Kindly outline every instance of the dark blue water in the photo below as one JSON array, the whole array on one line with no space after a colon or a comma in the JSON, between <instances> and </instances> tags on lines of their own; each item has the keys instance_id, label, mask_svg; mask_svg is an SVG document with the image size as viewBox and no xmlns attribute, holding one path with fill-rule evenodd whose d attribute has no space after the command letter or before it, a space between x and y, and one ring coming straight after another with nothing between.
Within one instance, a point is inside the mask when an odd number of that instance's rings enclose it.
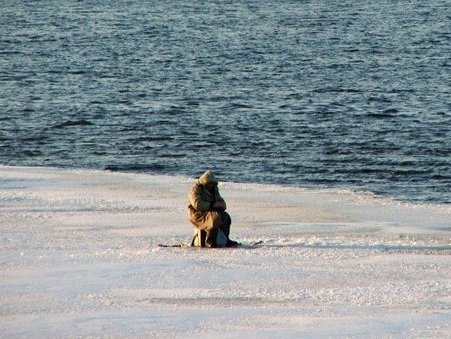
<instances>
[{"instance_id":1,"label":"dark blue water","mask_svg":"<svg viewBox=\"0 0 451 339\"><path fill-rule=\"evenodd\" d=\"M342 187L369 191L403 200L451 203L451 1L367 1L363 0L319 1L252 0L246 1L131 0L127 1L3 1L0 10L0 163L11 165L76 167L173 174L197 175L207 168L215 170L223 180L283 184L311 187Z\"/></svg>"}]
</instances>

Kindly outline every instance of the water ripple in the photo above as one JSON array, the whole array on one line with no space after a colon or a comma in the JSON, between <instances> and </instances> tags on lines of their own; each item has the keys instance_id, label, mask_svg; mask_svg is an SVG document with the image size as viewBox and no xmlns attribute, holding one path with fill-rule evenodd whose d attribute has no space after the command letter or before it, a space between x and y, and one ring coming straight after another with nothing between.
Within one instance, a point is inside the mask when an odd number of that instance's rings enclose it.
<instances>
[{"instance_id":1,"label":"water ripple","mask_svg":"<svg viewBox=\"0 0 451 339\"><path fill-rule=\"evenodd\" d=\"M451 144L450 19L447 1L370 2L347 0L334 3L283 1L209 2L131 0L126 3L91 0L89 7L85 2L60 1L57 7L48 2L19 2L7 0L0 13L0 125L0 160L3 164L101 168L105 169L197 175L206 168L213 168L227 180L267 182L305 186L348 187L371 191L401 199L451 203Z\"/></svg>"}]
</instances>

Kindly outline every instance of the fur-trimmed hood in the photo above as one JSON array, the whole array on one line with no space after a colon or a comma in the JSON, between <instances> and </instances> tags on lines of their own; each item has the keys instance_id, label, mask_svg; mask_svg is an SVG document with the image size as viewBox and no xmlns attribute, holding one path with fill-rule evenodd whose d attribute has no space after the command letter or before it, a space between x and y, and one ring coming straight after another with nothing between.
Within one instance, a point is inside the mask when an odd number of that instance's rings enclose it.
<instances>
[{"instance_id":1,"label":"fur-trimmed hood","mask_svg":"<svg viewBox=\"0 0 451 339\"><path fill-rule=\"evenodd\" d=\"M215 175L212 171L208 170L200 177L199 176L198 183L201 185L205 185L208 183L213 183L218 184L218 180L217 180Z\"/></svg>"}]
</instances>

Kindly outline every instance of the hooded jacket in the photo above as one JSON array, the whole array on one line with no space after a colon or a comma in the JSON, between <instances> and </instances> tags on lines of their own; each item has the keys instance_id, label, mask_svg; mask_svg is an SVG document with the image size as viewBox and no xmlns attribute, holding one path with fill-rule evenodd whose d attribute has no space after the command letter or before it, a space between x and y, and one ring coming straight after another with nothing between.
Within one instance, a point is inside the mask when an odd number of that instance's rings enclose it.
<instances>
[{"instance_id":1,"label":"hooded jacket","mask_svg":"<svg viewBox=\"0 0 451 339\"><path fill-rule=\"evenodd\" d=\"M190 191L188 197L188 216L191 222L198 227L210 226L213 221L209 212L214 211L213 206L215 202L222 202L225 206L225 201L221 196L218 189L218 182L213 172L207 170L197 181ZM207 186L209 183L214 184L212 189L208 190Z\"/></svg>"}]
</instances>

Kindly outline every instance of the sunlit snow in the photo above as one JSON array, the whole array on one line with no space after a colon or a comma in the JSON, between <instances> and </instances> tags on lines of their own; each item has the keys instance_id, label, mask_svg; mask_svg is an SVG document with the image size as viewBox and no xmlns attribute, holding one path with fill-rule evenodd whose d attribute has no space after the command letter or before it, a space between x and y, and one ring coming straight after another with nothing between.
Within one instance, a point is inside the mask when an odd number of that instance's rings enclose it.
<instances>
[{"instance_id":1,"label":"sunlit snow","mask_svg":"<svg viewBox=\"0 0 451 339\"><path fill-rule=\"evenodd\" d=\"M116 173L99 171L0 166L0 337L183 337L260 338L321 337L447 337L451 332L451 207L447 205L422 205L397 202L367 193L344 190L314 190L289 187L222 182L220 188L232 218L232 238L247 244L262 241L256 248L221 249L161 248L158 244L189 243L193 230L186 218L186 195L195 178Z\"/></svg>"}]
</instances>

